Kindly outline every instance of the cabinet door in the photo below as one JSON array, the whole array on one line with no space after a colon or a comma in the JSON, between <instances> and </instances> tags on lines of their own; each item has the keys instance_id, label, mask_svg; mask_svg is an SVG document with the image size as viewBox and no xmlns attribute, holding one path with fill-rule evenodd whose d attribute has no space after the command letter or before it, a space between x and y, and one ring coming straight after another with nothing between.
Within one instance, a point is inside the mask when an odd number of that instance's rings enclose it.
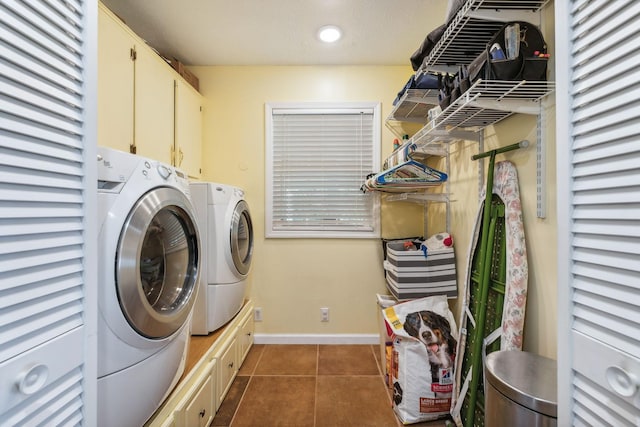
<instances>
[{"instance_id":1,"label":"cabinet door","mask_svg":"<svg viewBox=\"0 0 640 427\"><path fill-rule=\"evenodd\" d=\"M212 360L206 367L198 380L188 390L185 397L176 408L174 413L175 427L204 427L209 425L213 419L215 412L214 394L216 389L215 384L216 361Z\"/></svg>"},{"instance_id":2,"label":"cabinet door","mask_svg":"<svg viewBox=\"0 0 640 427\"><path fill-rule=\"evenodd\" d=\"M99 11L98 28L98 145L129 152L134 139L134 67L131 55L131 51L135 44L134 39L119 20L101 7Z\"/></svg>"},{"instance_id":3,"label":"cabinet door","mask_svg":"<svg viewBox=\"0 0 640 427\"><path fill-rule=\"evenodd\" d=\"M217 380L218 385L216 395L216 411L218 410L238 371L237 354L237 342L235 336L234 336L222 345L220 349L216 354L215 357L218 363Z\"/></svg>"},{"instance_id":4,"label":"cabinet door","mask_svg":"<svg viewBox=\"0 0 640 427\"><path fill-rule=\"evenodd\" d=\"M198 178L201 173L202 120L202 97L196 90L187 83L178 78L176 86L175 133L176 137L175 142L175 165L186 172L191 177Z\"/></svg>"},{"instance_id":5,"label":"cabinet door","mask_svg":"<svg viewBox=\"0 0 640 427\"><path fill-rule=\"evenodd\" d=\"M250 349L253 343L254 339L253 333L254 329L254 321L252 312L248 312L242 320L238 329L238 334L237 338L238 342L238 366L242 366L241 365Z\"/></svg>"},{"instance_id":6,"label":"cabinet door","mask_svg":"<svg viewBox=\"0 0 640 427\"><path fill-rule=\"evenodd\" d=\"M206 380L186 409L185 418L186 422L185 426L193 426L204 427L209 425L213 418L214 413L213 406L213 380L211 376L208 376Z\"/></svg>"},{"instance_id":7,"label":"cabinet door","mask_svg":"<svg viewBox=\"0 0 640 427\"><path fill-rule=\"evenodd\" d=\"M158 55L146 46L137 46L136 50L135 71L135 128L134 132L137 154L158 160L168 164L172 164L172 154L174 143L174 71Z\"/></svg>"}]
</instances>

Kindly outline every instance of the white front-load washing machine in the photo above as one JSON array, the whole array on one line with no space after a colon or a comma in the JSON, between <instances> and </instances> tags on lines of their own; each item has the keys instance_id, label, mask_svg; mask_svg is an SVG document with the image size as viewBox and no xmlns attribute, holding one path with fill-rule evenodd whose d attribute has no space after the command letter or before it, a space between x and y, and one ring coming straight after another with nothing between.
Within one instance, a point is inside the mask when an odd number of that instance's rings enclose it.
<instances>
[{"instance_id":1,"label":"white front-load washing machine","mask_svg":"<svg viewBox=\"0 0 640 427\"><path fill-rule=\"evenodd\" d=\"M192 325L192 334L205 335L219 328L233 318L242 307L247 291L247 276L250 269L253 250L253 228L248 205L244 198L244 191L234 186L208 182L192 182L190 188L202 237L202 262L198 296L195 304Z\"/></svg>"},{"instance_id":2,"label":"white front-load washing machine","mask_svg":"<svg viewBox=\"0 0 640 427\"><path fill-rule=\"evenodd\" d=\"M185 174L171 166L124 152L98 147L98 190L99 234L98 287L99 305L98 328L98 426L139 427L153 414L182 375L189 338L189 324L196 295L200 263L199 232L189 194L189 184Z\"/></svg>"}]
</instances>

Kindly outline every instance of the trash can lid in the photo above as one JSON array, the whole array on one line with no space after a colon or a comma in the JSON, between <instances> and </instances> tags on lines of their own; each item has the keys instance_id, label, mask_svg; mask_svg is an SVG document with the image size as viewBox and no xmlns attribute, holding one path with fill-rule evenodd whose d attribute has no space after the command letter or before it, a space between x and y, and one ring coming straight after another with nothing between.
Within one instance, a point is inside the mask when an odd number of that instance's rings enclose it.
<instances>
[{"instance_id":1,"label":"trash can lid","mask_svg":"<svg viewBox=\"0 0 640 427\"><path fill-rule=\"evenodd\" d=\"M520 351L497 351L487 355L485 369L485 380L496 389L508 398L525 407L553 418L557 418L557 365L556 361L542 356Z\"/></svg>"}]
</instances>

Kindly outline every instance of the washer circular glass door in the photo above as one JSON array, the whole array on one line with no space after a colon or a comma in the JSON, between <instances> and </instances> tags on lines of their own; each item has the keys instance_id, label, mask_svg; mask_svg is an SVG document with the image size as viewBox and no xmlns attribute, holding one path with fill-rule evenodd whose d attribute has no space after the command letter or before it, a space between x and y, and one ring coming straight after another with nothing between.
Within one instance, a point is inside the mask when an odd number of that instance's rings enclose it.
<instances>
[{"instance_id":1,"label":"washer circular glass door","mask_svg":"<svg viewBox=\"0 0 640 427\"><path fill-rule=\"evenodd\" d=\"M236 269L241 275L245 275L249 272L253 248L253 232L251 219L249 211L248 205L243 199L236 204L232 217L231 230L230 228L231 253L232 259Z\"/></svg>"},{"instance_id":2,"label":"washer circular glass door","mask_svg":"<svg viewBox=\"0 0 640 427\"><path fill-rule=\"evenodd\" d=\"M148 338L157 339L165 338L180 329L187 320L194 302L199 266L199 246L197 229L190 202L182 192L170 187L159 187L147 193L136 203L125 222L118 245L116 257L116 286L120 305L129 324L140 334Z\"/></svg>"}]
</instances>

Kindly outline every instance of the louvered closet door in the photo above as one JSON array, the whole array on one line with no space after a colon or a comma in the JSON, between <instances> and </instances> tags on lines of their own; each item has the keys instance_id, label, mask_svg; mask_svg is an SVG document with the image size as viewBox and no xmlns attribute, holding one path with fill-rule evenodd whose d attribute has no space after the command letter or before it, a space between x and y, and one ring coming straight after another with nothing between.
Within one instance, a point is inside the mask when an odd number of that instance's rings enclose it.
<instances>
[{"instance_id":1,"label":"louvered closet door","mask_svg":"<svg viewBox=\"0 0 640 427\"><path fill-rule=\"evenodd\" d=\"M85 342L83 313L85 252L88 246L85 225L85 200L93 200L85 193L95 191L95 181L86 182L83 145L96 142L85 140L87 109L85 97L84 63L87 53L83 44L85 36L86 6L75 0L0 0L0 426L46 425L50 426L87 424L83 408L85 356L88 347Z\"/></svg>"},{"instance_id":2,"label":"louvered closet door","mask_svg":"<svg viewBox=\"0 0 640 427\"><path fill-rule=\"evenodd\" d=\"M559 425L591 426L640 426L640 394L637 387L640 377L640 53L637 48L640 44L640 2L628 0L595 1L556 2L556 22L558 33L558 88L566 83L567 91L558 97L558 139L558 205L565 205L559 209L559 262L560 310L568 309L566 335L561 331L558 351L561 381L558 398L569 396L567 402L560 401L559 410L568 409ZM568 18L570 23L568 30L559 28ZM562 58L569 58L564 70Z\"/></svg>"}]
</instances>

